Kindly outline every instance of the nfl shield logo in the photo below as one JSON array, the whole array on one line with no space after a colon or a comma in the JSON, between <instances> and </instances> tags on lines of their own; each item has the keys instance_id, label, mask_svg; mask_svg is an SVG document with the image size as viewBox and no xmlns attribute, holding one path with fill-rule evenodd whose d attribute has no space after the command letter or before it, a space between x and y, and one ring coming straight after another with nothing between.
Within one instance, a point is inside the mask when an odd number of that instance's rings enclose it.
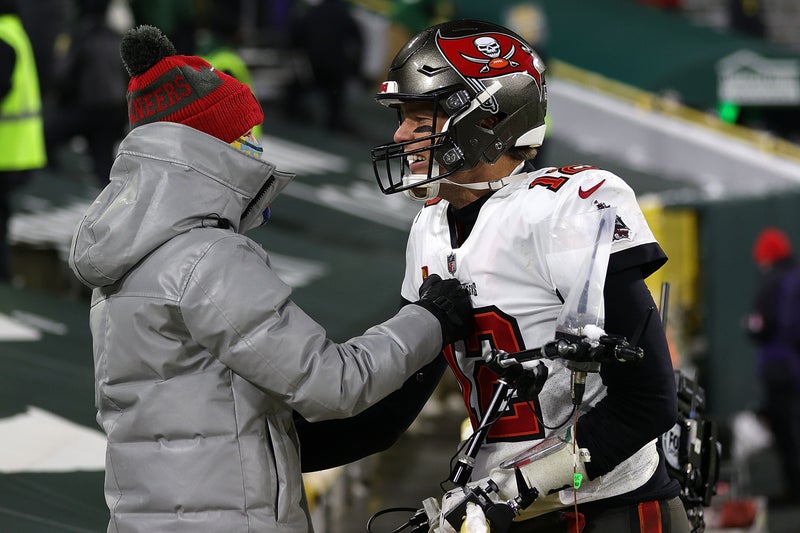
<instances>
[{"instance_id":1,"label":"nfl shield logo","mask_svg":"<svg viewBox=\"0 0 800 533\"><path fill-rule=\"evenodd\" d=\"M456 257L455 253L451 253L448 255L447 262L447 267L450 274L454 274L456 270L457 266L456 261Z\"/></svg>"}]
</instances>

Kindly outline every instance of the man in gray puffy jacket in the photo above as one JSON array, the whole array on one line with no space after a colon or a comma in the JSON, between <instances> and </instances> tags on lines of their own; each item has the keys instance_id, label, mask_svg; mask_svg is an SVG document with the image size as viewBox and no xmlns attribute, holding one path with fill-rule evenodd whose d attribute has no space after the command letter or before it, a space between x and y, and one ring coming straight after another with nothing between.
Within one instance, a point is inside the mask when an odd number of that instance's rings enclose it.
<instances>
[{"instance_id":1,"label":"man in gray puffy jacket","mask_svg":"<svg viewBox=\"0 0 800 533\"><path fill-rule=\"evenodd\" d=\"M312 421L348 417L368 407L402 385L415 371L433 360L445 344L470 332L472 309L460 282L431 276L420 288L420 299L360 336L339 344L327 339L325 331L290 300L291 291L271 269L268 253L242 233L264 222L268 205L292 178L261 158L261 148L250 132L264 117L250 89L196 57L178 55L169 40L153 27L143 25L128 32L121 45L122 59L131 76L127 96L131 131L122 142L107 186L98 196L75 231L69 261L76 276L93 290L90 316L95 366L97 419L107 436L105 497L110 510L109 532L306 532L312 530L302 484L298 438L293 421L293 411Z\"/></svg>"}]
</instances>

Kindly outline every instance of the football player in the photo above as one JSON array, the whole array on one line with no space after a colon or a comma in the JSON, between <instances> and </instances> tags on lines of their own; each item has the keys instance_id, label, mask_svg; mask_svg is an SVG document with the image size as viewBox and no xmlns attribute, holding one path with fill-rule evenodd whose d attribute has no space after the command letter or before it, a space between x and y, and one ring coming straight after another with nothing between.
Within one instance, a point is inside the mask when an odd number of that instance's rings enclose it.
<instances>
[{"instance_id":1,"label":"football player","mask_svg":"<svg viewBox=\"0 0 800 533\"><path fill-rule=\"evenodd\" d=\"M657 439L676 423L677 405L673 368L660 318L644 319L656 306L644 280L668 260L646 222L633 190L617 175L584 163L536 169L532 161L544 138L547 97L544 63L520 36L503 27L480 21L458 20L435 25L416 35L397 53L375 99L398 112L399 124L391 142L371 150L377 182L385 194L403 193L423 203L409 233L402 297L412 302L427 275L459 278L472 294L476 326L473 337L447 346L444 355L460 386L466 410L475 430L483 420L499 377L486 358L498 350L510 353L542 346L556 337L557 321L568 295L580 288L580 267L555 234L563 228L585 233L579 221L602 210L612 210L609 251L602 292L602 324L606 333L636 339L645 356L640 361L604 363L586 376L585 391L577 407L571 396L573 372L562 360L544 360L548 377L535 395L513 395L491 425L473 466L471 481L476 486L491 477L499 487L495 497L504 501L518 495L514 472L500 467L544 440L558 444L552 452L519 468L527 484L537 489L539 496L514 520L511 531L566 531L564 520L584 520L592 533L661 532L684 533L690 530L678 483L668 475ZM448 493L442 503L443 510L451 506Z\"/></svg>"}]
</instances>

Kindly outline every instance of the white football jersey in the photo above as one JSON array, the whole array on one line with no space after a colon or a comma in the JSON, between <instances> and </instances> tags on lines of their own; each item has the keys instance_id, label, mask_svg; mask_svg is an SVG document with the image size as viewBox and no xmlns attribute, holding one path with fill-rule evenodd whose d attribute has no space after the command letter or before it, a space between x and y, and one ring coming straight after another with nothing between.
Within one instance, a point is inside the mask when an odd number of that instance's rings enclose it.
<instances>
[{"instance_id":1,"label":"white football jersey","mask_svg":"<svg viewBox=\"0 0 800 533\"><path fill-rule=\"evenodd\" d=\"M419 288L426 275L437 274L444 278L457 278L470 293L475 313L475 333L465 342L458 342L445 348L445 355L457 378L474 429L482 419L493 393L497 377L484 363L484 357L494 349L511 353L541 346L555 338L555 324L565 300L578 282L580 266L569 254L554 248L552 234L559 227L568 227L582 215L613 207L616 211L610 254L655 241L632 190L622 179L610 172L586 165L568 167L540 169L494 193L481 208L473 229L462 246L454 247L447 215L448 201L434 199L426 203L414 220L408 242L402 296L409 301L417 300ZM543 360L550 373L538 398L513 400L490 429L473 471L473 481L486 476L491 468L531 446L571 421L570 371L561 360ZM618 495L644 483L655 469L655 447L647 446L630 461L626 461L602 478L626 477L626 485L612 491ZM581 411L587 411L606 394L598 373L589 373ZM631 473L620 469L644 470L643 474L629 486ZM613 495L606 491L588 499ZM641 469L641 460L648 465Z\"/></svg>"}]
</instances>

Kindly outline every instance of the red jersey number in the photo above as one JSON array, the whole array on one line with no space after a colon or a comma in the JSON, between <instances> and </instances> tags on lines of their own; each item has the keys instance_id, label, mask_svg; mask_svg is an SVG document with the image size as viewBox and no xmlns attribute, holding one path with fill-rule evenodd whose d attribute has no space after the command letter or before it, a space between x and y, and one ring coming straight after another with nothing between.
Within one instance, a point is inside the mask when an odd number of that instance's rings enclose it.
<instances>
[{"instance_id":1,"label":"red jersey number","mask_svg":"<svg viewBox=\"0 0 800 533\"><path fill-rule=\"evenodd\" d=\"M473 335L466 342L466 358L475 361L471 375L465 374L457 364L451 345L445 348L444 354L460 385L473 429L477 428L483 419L497 385L498 376L483 363L483 348L488 343L489 347L511 353L524 350L524 344L515 319L495 308L475 309L475 329ZM544 437L544 432L535 414L540 412L538 398L528 401L512 398L503 413L491 426L486 438L486 442L527 440ZM478 403L477 408L469 401L473 396L473 390Z\"/></svg>"}]
</instances>

